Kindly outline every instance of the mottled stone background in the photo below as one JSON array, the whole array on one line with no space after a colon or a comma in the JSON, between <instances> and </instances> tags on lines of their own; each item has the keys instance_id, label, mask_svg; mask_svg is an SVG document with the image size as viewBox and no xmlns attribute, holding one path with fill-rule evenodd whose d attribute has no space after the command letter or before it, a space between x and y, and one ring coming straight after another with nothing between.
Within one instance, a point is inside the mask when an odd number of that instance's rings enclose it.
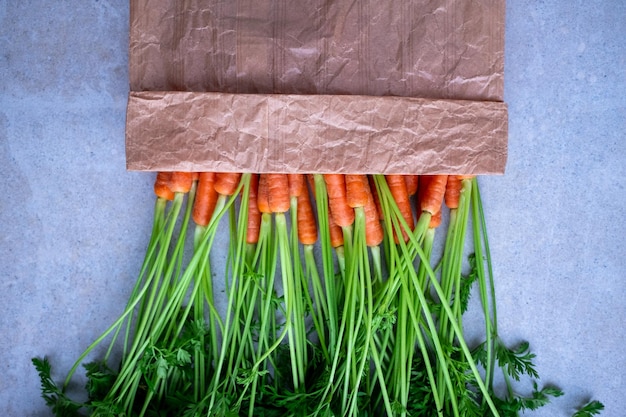
<instances>
[{"instance_id":1,"label":"mottled stone background","mask_svg":"<svg viewBox=\"0 0 626 417\"><path fill-rule=\"evenodd\" d=\"M122 310L141 263L150 228L153 203L151 174L125 172L124 131L127 90L128 1L85 0L39 1L0 1L0 413L9 416L48 416L30 357L47 354L58 370L54 377L61 378L82 350L110 324ZM495 266L501 335L510 343L528 340L537 356L536 362L542 384L556 384L567 393L539 412L526 414L541 417L570 416L573 407L593 397L606 403L605 417L624 416L626 317L626 229L625 225L626 105L626 3L618 0L601 2L512 0L507 3L505 93L510 112L509 159L505 176L481 179ZM528 383L518 388L525 393L532 387Z\"/></svg>"}]
</instances>

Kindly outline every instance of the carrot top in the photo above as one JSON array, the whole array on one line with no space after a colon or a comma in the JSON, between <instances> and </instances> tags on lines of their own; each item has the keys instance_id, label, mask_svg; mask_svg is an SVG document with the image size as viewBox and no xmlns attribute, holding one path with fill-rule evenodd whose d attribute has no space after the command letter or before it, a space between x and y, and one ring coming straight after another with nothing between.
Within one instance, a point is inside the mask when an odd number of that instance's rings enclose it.
<instances>
[{"instance_id":1,"label":"carrot top","mask_svg":"<svg viewBox=\"0 0 626 417\"><path fill-rule=\"evenodd\" d=\"M156 196L163 199L170 201L174 199L174 193L169 187L169 183L171 175L171 172L158 172L155 180L154 187L154 191Z\"/></svg>"}]
</instances>

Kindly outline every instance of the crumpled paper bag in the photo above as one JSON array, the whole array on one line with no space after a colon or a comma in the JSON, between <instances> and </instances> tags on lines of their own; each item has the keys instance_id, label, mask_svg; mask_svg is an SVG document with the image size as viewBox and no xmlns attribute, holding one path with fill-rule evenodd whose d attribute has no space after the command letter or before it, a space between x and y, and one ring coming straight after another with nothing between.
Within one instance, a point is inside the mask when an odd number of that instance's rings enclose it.
<instances>
[{"instance_id":1,"label":"crumpled paper bag","mask_svg":"<svg viewBox=\"0 0 626 417\"><path fill-rule=\"evenodd\" d=\"M508 112L503 101L504 4L502 0L389 1L319 0L217 0L213 1L131 0L130 92L127 115L127 167L131 170L174 170L263 172L317 172L427 174L435 173L496 174L505 172Z\"/></svg>"}]
</instances>

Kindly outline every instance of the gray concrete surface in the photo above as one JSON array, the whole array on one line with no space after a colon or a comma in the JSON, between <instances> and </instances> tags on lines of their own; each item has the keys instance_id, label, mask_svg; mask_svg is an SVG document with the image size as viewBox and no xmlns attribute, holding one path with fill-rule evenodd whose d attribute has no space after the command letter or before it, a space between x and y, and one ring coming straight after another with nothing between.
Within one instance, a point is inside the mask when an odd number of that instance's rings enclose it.
<instances>
[{"instance_id":1,"label":"gray concrete surface","mask_svg":"<svg viewBox=\"0 0 626 417\"><path fill-rule=\"evenodd\" d=\"M62 376L80 352L120 313L141 261L148 236L152 213L151 174L125 172L124 139L125 106L128 89L127 68L128 2L120 0L0 1L0 413L9 416L50 416L39 396L39 383L29 358L48 354ZM482 179L497 281L501 335L510 343L528 339L534 352L542 384L556 384L567 393L539 412L526 414L540 417L571 416L573 407L592 397L606 403L605 417L626 416L626 355L625 308L626 282L625 172L626 152L626 1L510 1L507 6L505 91L510 110L510 152L506 175Z\"/></svg>"}]
</instances>

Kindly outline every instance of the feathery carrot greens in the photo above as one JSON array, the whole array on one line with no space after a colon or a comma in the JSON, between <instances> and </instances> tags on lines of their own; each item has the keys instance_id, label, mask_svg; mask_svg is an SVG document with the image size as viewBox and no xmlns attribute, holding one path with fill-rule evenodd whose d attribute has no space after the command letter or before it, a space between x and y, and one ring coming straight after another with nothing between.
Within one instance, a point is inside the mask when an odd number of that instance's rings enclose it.
<instances>
[{"instance_id":1,"label":"feathery carrot greens","mask_svg":"<svg viewBox=\"0 0 626 417\"><path fill-rule=\"evenodd\" d=\"M540 387L528 342L508 348L499 335L492 263L478 182L475 177L451 175L417 176L390 175L206 173L160 172L156 175L153 225L143 264L122 314L78 358L60 387L54 380L48 358L34 358L44 400L56 416L99 415L153 416L159 415L206 416L518 416L520 412L538 409L563 392L553 386ZM470 344L465 335L464 317L473 293L479 297L485 340ZM103 357L84 364L87 380L85 401L73 400L66 391L77 369L107 341ZM213 246L225 221L229 232L227 259L221 272L212 267ZM604 407L599 401L592 401L578 408L573 417L597 415ZM225 311L216 305L215 275L224 279ZM523 379L533 381L532 393L526 397L515 392L515 383ZM495 384L497 373L502 374L503 388ZM120 349L121 361L112 362Z\"/></svg>"}]
</instances>

